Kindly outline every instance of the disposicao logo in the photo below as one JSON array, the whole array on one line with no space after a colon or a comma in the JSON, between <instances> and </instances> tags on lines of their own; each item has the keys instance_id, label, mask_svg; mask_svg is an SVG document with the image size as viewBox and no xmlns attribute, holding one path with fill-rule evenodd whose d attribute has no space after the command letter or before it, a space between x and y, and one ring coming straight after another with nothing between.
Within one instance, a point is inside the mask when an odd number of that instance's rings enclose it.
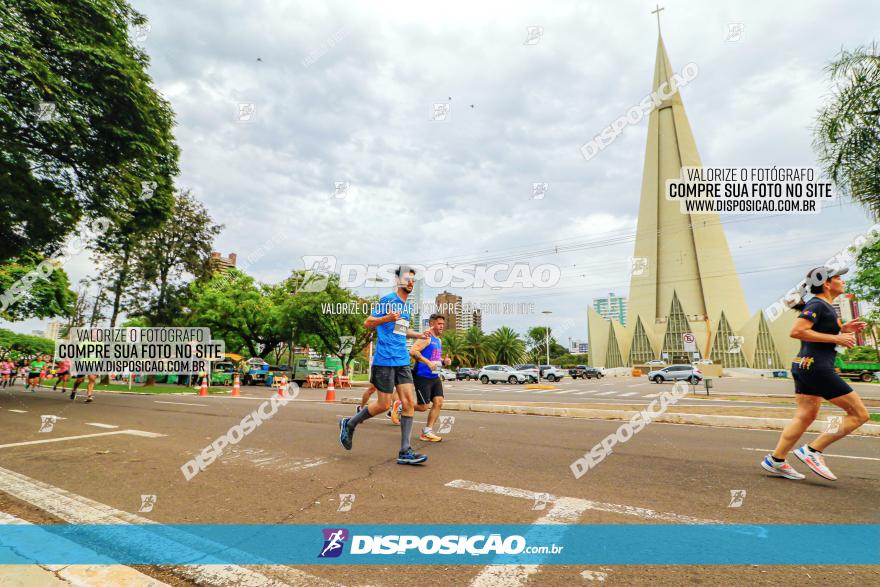
<instances>
[{"instance_id":1,"label":"disposicao logo","mask_svg":"<svg viewBox=\"0 0 880 587\"><path fill-rule=\"evenodd\" d=\"M323 548L318 557L321 558L332 558L339 557L343 551L345 542L349 536L349 530L342 528L331 528L322 530L324 538Z\"/></svg>"}]
</instances>

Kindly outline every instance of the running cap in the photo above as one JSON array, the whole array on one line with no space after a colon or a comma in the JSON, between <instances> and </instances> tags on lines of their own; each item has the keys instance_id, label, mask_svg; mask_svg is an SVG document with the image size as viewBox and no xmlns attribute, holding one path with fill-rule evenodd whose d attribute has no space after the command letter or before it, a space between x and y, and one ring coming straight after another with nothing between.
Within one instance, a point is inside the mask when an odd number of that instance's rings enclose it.
<instances>
[{"instance_id":1,"label":"running cap","mask_svg":"<svg viewBox=\"0 0 880 587\"><path fill-rule=\"evenodd\" d=\"M848 273L848 267L833 267L825 265L814 268L809 271L806 278L800 283L799 290L804 301L809 297L812 297L811 287L818 287L834 277Z\"/></svg>"}]
</instances>

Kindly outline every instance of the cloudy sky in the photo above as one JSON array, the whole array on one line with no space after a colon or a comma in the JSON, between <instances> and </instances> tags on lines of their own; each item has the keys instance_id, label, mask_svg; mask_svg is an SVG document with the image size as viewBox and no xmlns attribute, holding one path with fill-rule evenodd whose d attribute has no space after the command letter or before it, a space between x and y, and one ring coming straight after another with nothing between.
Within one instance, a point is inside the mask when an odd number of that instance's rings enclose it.
<instances>
[{"instance_id":1,"label":"cloudy sky","mask_svg":"<svg viewBox=\"0 0 880 587\"><path fill-rule=\"evenodd\" d=\"M469 301L532 302L538 315L513 317L485 316L484 326L490 330L504 323L521 330L549 319L539 313L547 309L559 339L586 339L586 308L595 296L627 293L648 119L626 128L614 143L588 162L577 149L650 92L658 34L653 2L560 2L551 3L447 1L436 5L408 2L288 2L249 0L133 1L152 24L142 44L152 60L150 72L159 91L170 100L177 118L176 138L182 149L180 188L189 188L226 227L215 244L222 253L236 252L245 270L263 281L281 280L308 255L334 256L338 263L455 263L515 260L559 265L563 276L557 287L538 290L453 290ZM704 166L816 166L809 127L831 89L822 68L844 47L850 49L874 40L880 7L858 2L802 2L786 11L766 1L714 3L667 1L661 19L664 38L674 70L694 61L700 75L681 91ZM727 237L752 311L766 306L799 280L806 269L827 259L872 224L859 207L844 202L815 216L725 217ZM94 270L85 255L66 264L74 282ZM430 120L436 102L450 105L446 121ZM254 104L251 121L239 121L240 104ZM528 28L538 26L544 31L537 43L526 43ZM532 185L548 183L544 198L532 199ZM350 184L342 199L333 197L336 181ZM41 327L42 321L12 324L17 331ZM741 35L730 40L732 23L741 23Z\"/></svg>"}]
</instances>

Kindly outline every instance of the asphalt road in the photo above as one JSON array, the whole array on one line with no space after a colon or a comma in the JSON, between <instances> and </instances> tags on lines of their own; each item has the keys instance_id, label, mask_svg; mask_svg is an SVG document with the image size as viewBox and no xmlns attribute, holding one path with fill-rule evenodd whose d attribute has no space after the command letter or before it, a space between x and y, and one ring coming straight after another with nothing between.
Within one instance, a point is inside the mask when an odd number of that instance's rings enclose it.
<instances>
[{"instance_id":1,"label":"asphalt road","mask_svg":"<svg viewBox=\"0 0 880 587\"><path fill-rule=\"evenodd\" d=\"M95 403L71 402L60 393L43 390L27 394L19 387L0 391L0 468L108 507L162 523L309 523L335 525L366 523L534 523L548 512L536 509L535 493L590 501L570 517L570 523L664 523L697 519L730 523L877 523L880 491L880 438L849 437L830 448L828 462L840 479L832 484L811 474L799 483L770 477L758 466L764 452L774 445L777 432L652 423L579 480L574 478L568 466L620 424L608 421L454 412L455 421L442 443L427 445L416 438L413 446L431 457L422 468L396 465L399 431L381 416L359 427L351 453L338 443L337 418L354 413L350 405L322 403L323 390L307 390L188 482L179 467L264 401L271 391L248 387L243 398L99 393ZM374 585L564 585L600 582L611 585L673 585L818 584L859 585L876 584L876 567L782 566L740 567L706 566L544 566L527 572L479 566L416 567L318 566L257 568L259 573L292 584ZM0 510L38 521L47 511L62 520L84 519L65 502L51 507L20 495L0 501ZM342 493L356 495L351 511L337 512ZM730 508L730 490L747 490L741 507ZM139 513L143 495L156 495L153 510ZM45 415L58 416L51 432L39 432Z\"/></svg>"}]
</instances>

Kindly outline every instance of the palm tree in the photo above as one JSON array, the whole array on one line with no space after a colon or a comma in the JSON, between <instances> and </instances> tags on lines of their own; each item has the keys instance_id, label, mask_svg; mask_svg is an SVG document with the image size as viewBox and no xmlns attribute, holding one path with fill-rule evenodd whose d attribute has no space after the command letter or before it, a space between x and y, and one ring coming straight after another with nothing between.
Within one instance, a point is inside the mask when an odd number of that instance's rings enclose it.
<instances>
[{"instance_id":1,"label":"palm tree","mask_svg":"<svg viewBox=\"0 0 880 587\"><path fill-rule=\"evenodd\" d=\"M494 362L494 353L490 347L488 338L478 327L474 326L467 330L464 336L464 348L474 367L477 367Z\"/></svg>"},{"instance_id":2,"label":"palm tree","mask_svg":"<svg viewBox=\"0 0 880 587\"><path fill-rule=\"evenodd\" d=\"M442 347L444 355L451 359L453 367L458 367L470 364L469 358L465 350L463 337L457 331L452 331L444 334L442 338Z\"/></svg>"},{"instance_id":3,"label":"palm tree","mask_svg":"<svg viewBox=\"0 0 880 587\"><path fill-rule=\"evenodd\" d=\"M503 364L514 365L522 362L525 354L525 343L520 337L518 333L508 327L504 326L497 329L489 336L489 343L495 355L495 361Z\"/></svg>"},{"instance_id":4,"label":"palm tree","mask_svg":"<svg viewBox=\"0 0 880 587\"><path fill-rule=\"evenodd\" d=\"M880 54L877 43L858 48L851 52L842 51L837 60L828 65L826 69L834 86L831 103L819 112L814 133L814 144L822 164L828 176L842 192L849 195L872 213L875 218L880 218L880 105Z\"/></svg>"}]
</instances>

